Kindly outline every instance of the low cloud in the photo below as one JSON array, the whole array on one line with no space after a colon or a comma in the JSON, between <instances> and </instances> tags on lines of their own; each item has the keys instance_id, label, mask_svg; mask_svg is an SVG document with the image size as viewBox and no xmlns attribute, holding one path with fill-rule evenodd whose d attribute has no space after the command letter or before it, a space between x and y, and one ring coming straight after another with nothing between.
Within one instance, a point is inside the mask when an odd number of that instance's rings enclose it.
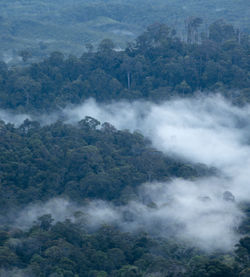
<instances>
[{"instance_id":1,"label":"low cloud","mask_svg":"<svg viewBox=\"0 0 250 277\"><path fill-rule=\"evenodd\" d=\"M84 206L77 205L71 201L67 200L63 198L53 198L46 202L42 203L31 204L24 209L20 212L18 214L12 225L18 228L26 230L30 228L35 224L37 224L41 216L50 214L53 220L53 224L58 222L62 222L69 219L73 222L82 222L87 229L92 230L99 228L102 224L112 224L120 221L120 214L118 210L116 211L115 207L111 204L100 200L92 201Z\"/></svg>"},{"instance_id":2,"label":"low cloud","mask_svg":"<svg viewBox=\"0 0 250 277\"><path fill-rule=\"evenodd\" d=\"M0 109L0 120L4 121L6 123L10 123L16 125L14 126L18 126L20 125L27 119L31 120L33 118L29 115L25 114L16 114L12 112L10 112L3 110Z\"/></svg>"},{"instance_id":3,"label":"low cloud","mask_svg":"<svg viewBox=\"0 0 250 277\"><path fill-rule=\"evenodd\" d=\"M215 178L199 180L194 182L180 179L176 179L168 183L148 183L141 186L138 192L137 199L129 202L127 205L119 206L103 201L92 201L83 206L79 206L72 202L61 198L52 199L46 203L31 205L19 213L13 226L24 229L28 229L38 221L39 217L45 214L50 214L54 220L53 224L70 219L72 222L81 224L86 230L93 231L105 224L114 225L125 231L133 232L146 231L154 236L159 236L167 238L171 237L200 248L207 251L221 250L226 251L231 251L240 237L237 230L243 216L237 205L233 196L230 192L226 191L227 187L226 183L223 184L220 179Z\"/></svg>"},{"instance_id":4,"label":"low cloud","mask_svg":"<svg viewBox=\"0 0 250 277\"><path fill-rule=\"evenodd\" d=\"M168 101L161 104L154 104L146 102L137 102L131 103L123 102L104 105L98 104L92 99L86 101L83 105L72 108L68 108L63 111L68 123L75 123L87 116L91 116L102 122L109 122L118 129L128 129L132 132L138 130L152 141L153 146L159 150L167 154L172 154L193 162L201 163L218 168L224 176L228 177L228 186L240 200L249 200L250 190L248 179L248 173L250 169L250 124L249 120L250 114L250 106L236 107L219 95L214 96L188 99L180 99L172 101Z\"/></svg>"},{"instance_id":5,"label":"low cloud","mask_svg":"<svg viewBox=\"0 0 250 277\"><path fill-rule=\"evenodd\" d=\"M34 277L34 275L27 270L15 269L9 270L1 269L0 272L0 277Z\"/></svg>"},{"instance_id":6,"label":"low cloud","mask_svg":"<svg viewBox=\"0 0 250 277\"><path fill-rule=\"evenodd\" d=\"M105 222L118 225L125 230L129 231L146 230L155 235L168 236L175 235L180 239L206 250L230 250L239 238L237 229L244 215L239 208L241 203L250 200L249 174L250 170L250 106L240 107L234 106L219 95L188 99L179 99L157 104L146 102L98 104L92 98L78 107L68 107L62 111L60 116L68 123L74 124L88 115L102 122L109 122L118 129L128 129L132 132L138 130L152 141L152 145L159 150L169 155L174 155L191 162L200 163L216 167L219 171L219 176L191 181L176 179L169 183L158 183L142 184L141 189L138 193L138 201L133 201L122 207L114 207L110 204L103 202L94 202L81 209L91 217L87 224L94 226ZM65 204L59 202L58 216L55 208L51 209L56 219L61 220L60 213L71 217L72 212L78 209L71 202L65 209ZM57 119L58 115L43 117L43 124L50 119L49 124Z\"/></svg>"},{"instance_id":7,"label":"low cloud","mask_svg":"<svg viewBox=\"0 0 250 277\"><path fill-rule=\"evenodd\" d=\"M219 95L188 99L179 99L158 104L145 102L125 103L115 103L107 105L99 105L93 99L76 108L64 110L68 117L69 122L73 122L87 115L92 116L102 122L107 121L119 129L139 130L152 141L153 146L164 153L174 155L196 163L203 163L207 165L216 167L220 173L219 177L193 181L175 180L169 184L148 184L143 192L151 192L147 195L154 195L153 201L157 207L149 211L146 209L142 216L138 216L137 221L146 220L146 226L155 226L154 222L157 218L160 225L167 229L175 228L181 226L175 233L182 239L188 240L204 249L231 249L239 237L237 230L243 216L239 206L241 202L250 200L249 174L250 170L250 125L249 121L250 115L250 106L236 107ZM225 199L225 192L233 199ZM145 207L138 204L142 211Z\"/></svg>"}]
</instances>

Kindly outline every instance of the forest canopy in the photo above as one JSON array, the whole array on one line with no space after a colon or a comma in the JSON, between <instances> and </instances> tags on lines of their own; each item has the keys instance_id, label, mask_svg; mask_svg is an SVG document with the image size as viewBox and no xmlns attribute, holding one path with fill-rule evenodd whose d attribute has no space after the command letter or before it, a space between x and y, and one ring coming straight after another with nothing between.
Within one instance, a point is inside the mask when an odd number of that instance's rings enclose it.
<instances>
[{"instance_id":1,"label":"forest canopy","mask_svg":"<svg viewBox=\"0 0 250 277\"><path fill-rule=\"evenodd\" d=\"M52 199L63 199L84 207L97 200L105 201L118 209L139 197L138 190L142 183L167 182L179 178L188 182L203 178L219 176L221 172L214 167L189 161L177 155L163 153L153 147L151 142L138 131L118 130L108 122L101 122L89 116L74 124L66 123L63 118L48 125L27 119L18 126L0 120L0 217L1 221L0 238L0 276L79 277L145 277L158 276L199 277L250 276L250 241L249 237L250 215L249 203L241 203L240 209L245 215L238 229L239 243L230 251L207 252L174 239L149 234L145 228L129 232L120 229L118 224L99 224L98 228L89 228L85 212L77 211L69 218L57 220L48 212L36 217L32 224L23 228L15 224L20 211L25 210L27 205L41 205ZM96 49L90 43L81 57L55 52L41 62L29 63L29 52L22 51L23 66L9 66L4 62L0 62L0 108L18 114L25 112L38 118L43 114L57 113L69 105L82 104L86 99L93 98L99 103L125 100L129 102L141 100L157 103L174 98L189 98L220 93L235 105L242 107L250 102L250 52L249 35L221 20L214 21L200 37L199 28L203 21L197 17L190 17L187 21L187 39L181 39L173 28L161 23L151 25L123 50L117 50L114 42L109 39L102 40ZM236 199L230 191L225 191L222 200L230 208ZM148 211L157 210L157 204L149 198L141 200ZM205 208L212 200L206 194L197 199ZM133 212L124 211L125 224L133 221ZM238 116L236 120L244 131L247 123ZM250 143L244 138L244 147ZM165 202L161 205L165 208L170 204ZM156 219L156 228L161 229ZM178 226L182 231L184 226Z\"/></svg>"},{"instance_id":2,"label":"forest canopy","mask_svg":"<svg viewBox=\"0 0 250 277\"><path fill-rule=\"evenodd\" d=\"M41 62L32 64L25 67L15 67L9 68L3 61L0 66L0 109L11 109L22 112L54 111L64 107L70 103L78 104L91 97L102 102L125 99L129 100L144 99L156 102L178 96L185 97L193 96L197 91L205 94L219 91L234 102L240 104L248 102L250 93L249 88L250 79L249 74L249 36L238 32L233 26L227 24L223 21L215 21L209 28L209 34L200 41L196 41L196 26L197 22L193 19L190 23L190 42L181 41L176 35L174 30L163 24L155 24L148 27L146 31L123 51L115 51L113 42L107 38L100 43L97 53L90 50L79 58L73 56L65 57L61 52L53 52L48 58Z\"/></svg>"}]
</instances>

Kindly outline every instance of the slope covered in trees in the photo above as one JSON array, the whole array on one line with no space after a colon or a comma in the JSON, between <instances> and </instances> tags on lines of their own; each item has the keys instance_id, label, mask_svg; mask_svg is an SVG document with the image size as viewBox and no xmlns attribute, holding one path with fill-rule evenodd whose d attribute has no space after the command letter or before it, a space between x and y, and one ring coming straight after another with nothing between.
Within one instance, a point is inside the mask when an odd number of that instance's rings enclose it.
<instances>
[{"instance_id":1,"label":"slope covered in trees","mask_svg":"<svg viewBox=\"0 0 250 277\"><path fill-rule=\"evenodd\" d=\"M37 200L44 201L57 196L65 196L81 204L87 198L93 198L107 200L123 201L126 191L134 192L139 185L148 181L157 180L161 181L168 180L172 177L179 177L188 178L209 175L214 171L200 165L192 165L171 157L166 157L160 152L150 147L149 143L138 133L131 134L127 131L118 131L110 124L104 123L100 129L96 129L100 123L96 119L88 118L79 122L77 126L67 125L60 122L40 128L39 123L26 120L18 129L12 125L1 123L0 165L1 186L0 201L1 213L3 214L10 209L19 208Z\"/></svg>"},{"instance_id":2,"label":"slope covered in trees","mask_svg":"<svg viewBox=\"0 0 250 277\"><path fill-rule=\"evenodd\" d=\"M172 241L168 241L161 239L154 239L143 233L132 235L128 233L122 233L114 227L104 226L97 231L90 234L83 230L82 226L83 222L72 223L69 220L52 225L52 220L47 214L38 220L28 231L16 230L5 230L0 232L0 259L1 267L6 269L0 270L0 276L38 276L42 277L47 276L59 277L63 276L72 277L80 276L85 277L127 277L160 276L197 277L203 276L210 277L236 277L249 276L249 259L250 255L249 242L249 238L242 239L239 244L235 253L235 260L223 255L219 257L205 255L197 250L179 245Z\"/></svg>"},{"instance_id":3,"label":"slope covered in trees","mask_svg":"<svg viewBox=\"0 0 250 277\"><path fill-rule=\"evenodd\" d=\"M37 276L102 277L111 276L115 277L178 276L194 277L203 276L213 277L220 276L247 276L249 269L249 238L242 239L236 249L235 254L214 253L210 255L175 240L149 236L146 232L127 233L114 226L105 225L91 231L83 213L76 212L73 218L55 222L51 215L45 214L40 217L28 228L23 229L6 220L6 215L16 216L21 208L30 203L40 203L55 196L67 197L80 204L95 198L110 200L119 205L126 202L136 194L137 187L143 182L153 180L168 180L173 177L194 178L215 174L214 170L201 165L192 165L171 157L167 157L150 147L149 143L138 133L131 134L127 131L119 131L107 123L101 126L95 119L87 117L74 126L60 122L42 127L36 122L26 121L16 129L13 125L1 123L0 163L1 193L0 266L0 276ZM246 223L242 227L242 232L247 231Z\"/></svg>"},{"instance_id":4,"label":"slope covered in trees","mask_svg":"<svg viewBox=\"0 0 250 277\"><path fill-rule=\"evenodd\" d=\"M106 1L100 0L89 0L85 1L77 0L62 0L58 1L38 0L33 1L29 0L13 0L9 1L2 1L0 4L1 16L0 20L1 40L0 48L2 57L7 61L11 61L14 55L16 59L22 50L28 49L30 54L34 57L43 56L53 51L58 50L68 53L81 54L85 48L85 43L92 43L96 46L102 39L107 38L113 39L118 46L124 47L128 41L132 40L142 32L147 26L156 22L167 24L176 28L180 37L186 38L186 29L184 21L191 16L199 17L203 19L204 23L201 30L206 31L208 25L214 21L223 18L244 32L249 32L249 14L250 8L248 0L222 0L218 1L214 0L194 0L187 2L183 0L157 0L153 1L149 0L131 0L126 2L119 0L110 0Z\"/></svg>"},{"instance_id":5,"label":"slope covered in trees","mask_svg":"<svg viewBox=\"0 0 250 277\"><path fill-rule=\"evenodd\" d=\"M98 121L88 116L75 126L58 122L54 124L42 127L36 122L26 121L18 127L1 122L0 155L1 196L0 263L0 276L73 276L147 276L154 273L160 276L170 276L174 274L180 276L195 276L192 272L196 272L196 268L210 272L213 265L222 273L232 274L238 270L233 268L233 262L228 266L223 261L215 260L198 250L179 244L174 241L151 237L144 232L134 233L125 233L113 226L104 226L90 230L82 212L75 212L73 219L53 222L51 215L45 214L37 219L31 227L23 229L13 224L13 218L19 215L18 211L23 208L29 203L42 203L47 200L58 196L70 199L75 203L82 204L86 203L86 199L101 199L111 201L119 205L126 203L136 195L136 190L141 183L154 180L165 181L169 180L173 177L194 178L215 174L214 170L201 165L190 164L173 157L168 157L150 147L149 143L138 133L131 134L127 131L119 131L107 123L100 125Z\"/></svg>"},{"instance_id":6,"label":"slope covered in trees","mask_svg":"<svg viewBox=\"0 0 250 277\"><path fill-rule=\"evenodd\" d=\"M133 100L141 98L154 101L158 101L175 96L191 96L197 91L202 91L204 94L209 91L219 91L239 103L248 101L250 93L249 61L249 35L239 34L233 27L221 21L217 21L209 27L210 32L201 43L195 42L195 29L191 26L190 37L191 43L184 43L175 35L175 31L162 24L153 24L132 44L125 51L115 52L113 42L107 39L101 42L97 52L89 52L84 54L79 59L73 56L66 58L59 52L52 53L49 58L39 63L35 63L25 68L9 68L2 62L0 69L0 108L32 112L37 111L54 110L70 103L79 104L91 96L100 101L105 101L125 99Z\"/></svg>"},{"instance_id":7,"label":"slope covered in trees","mask_svg":"<svg viewBox=\"0 0 250 277\"><path fill-rule=\"evenodd\" d=\"M30 227L24 229L12 224L13 217L28 204L40 204L54 197L61 197L72 200L81 205L94 199L106 200L118 206L125 204L136 195L138 186L144 182L157 181L168 181L172 178L178 177L190 180L219 173L212 168L199 164L191 163L169 155L165 155L151 147L149 142L140 133L117 130L108 123L101 124L95 119L87 117L74 126L60 121L41 127L38 122L26 121L18 127L0 121L0 204L1 210L0 255L0 276L81 277L104 277L108 276L121 277L177 276L196 277L200 276L215 277L234 276L245 277L249 276L250 260L249 233L249 206L246 202L242 208L246 215L239 229L240 233L245 235L232 252L207 254L202 251L178 242L171 238L167 239L151 236L145 232L126 233L115 226L103 226L93 230L88 227L83 213L75 213L72 219L54 221L51 215L45 214L38 218ZM194 20L190 30L188 43L181 41L173 30L162 24L151 25L148 29L123 51L115 51L113 41L103 40L99 45L97 53L91 49L80 58L72 56L65 58L61 52L53 52L48 59L23 68L17 67L8 68L4 62L0 65L0 107L14 111L40 114L44 111L55 111L70 104L77 104L92 96L100 102L125 99L132 100L144 99L156 102L176 96L192 98L198 91L203 94L220 92L239 105L249 102L249 64L249 37L220 20L209 26L209 33L203 37L202 41L197 40L197 31L195 26L199 21ZM155 209L155 203L148 203L149 208ZM209 196L202 199L206 206ZM132 220L127 214L127 222Z\"/></svg>"}]
</instances>

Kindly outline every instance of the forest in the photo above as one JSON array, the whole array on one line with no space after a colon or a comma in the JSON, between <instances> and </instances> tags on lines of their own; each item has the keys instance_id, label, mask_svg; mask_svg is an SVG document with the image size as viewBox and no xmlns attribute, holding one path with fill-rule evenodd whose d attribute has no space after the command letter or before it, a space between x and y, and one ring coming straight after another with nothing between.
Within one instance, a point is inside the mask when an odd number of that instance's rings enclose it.
<instances>
[{"instance_id":1,"label":"forest","mask_svg":"<svg viewBox=\"0 0 250 277\"><path fill-rule=\"evenodd\" d=\"M248 102L250 96L249 85L250 81L249 72L249 34L239 34L233 26L227 24L223 21L217 21L210 25L208 37L199 42L197 36L197 29L200 23L199 19L194 18L190 21L189 42L183 42L176 35L174 30L163 24L156 24L149 26L145 32L141 35L123 51L115 51L114 44L111 40L105 39L99 44L97 52L93 52L90 44L88 53L84 53L80 58L73 56L66 58L59 52L54 52L42 62L32 64L26 67L9 67L2 61L0 68L0 108L7 109L13 109L20 112L29 111L29 112L52 111L63 108L69 104L78 104L91 97L103 102L107 101L125 99L129 100L144 99L152 101L160 101L177 96L191 97L198 92L204 94L219 91L234 102L240 104Z\"/></svg>"},{"instance_id":2,"label":"forest","mask_svg":"<svg viewBox=\"0 0 250 277\"><path fill-rule=\"evenodd\" d=\"M20 62L20 53L27 50L32 61L38 60L48 55L54 51L60 51L66 54L73 54L79 56L86 50L86 45L92 43L96 48L100 41L106 38L112 39L119 48L125 49L126 43L132 41L144 31L147 26L156 22L166 24L176 29L179 37L186 41L186 25L184 21L191 16L203 18L203 23L200 28L200 31L208 32L207 27L213 22L220 19L224 19L242 32L250 33L249 18L250 6L248 0L222 0L218 1L214 0L190 0L188 3L184 0L156 0L152 2L151 0L130 0L125 3L121 0L62 0L58 1L40 0L12 0L8 1L1 1L0 6L1 13L0 22L0 47L1 51L0 56L3 60L11 64L15 64Z\"/></svg>"},{"instance_id":3,"label":"forest","mask_svg":"<svg viewBox=\"0 0 250 277\"><path fill-rule=\"evenodd\" d=\"M150 146L150 142L145 139L140 133L116 130L111 124L105 123L100 126L100 122L88 116L75 126L59 122L42 127L36 122L27 120L19 127L1 122L1 149L0 153L1 199L0 263L1 267L0 276L94 276L98 277L115 276L248 276L250 251L249 236L250 209L248 205L242 208L248 217L241 223L240 232L245 235L236 246L234 253L220 252L207 253L199 249L180 242L170 235L166 238L149 234L143 230L138 229L135 233L121 230L116 224L102 224L90 227L86 209L76 209L71 217L59 220L40 208L43 203L58 196L83 206L95 199L110 201L119 206L128 203L133 197L138 197L137 190L140 184L151 180L168 181L172 178L196 179L217 174L216 169L200 164L191 164L163 154ZM42 214L29 224L25 223L25 214L22 218L18 211L25 209L29 203L37 205ZM125 211L125 225L133 219ZM147 202L148 209L154 209L154 202ZM14 220L20 216L21 224ZM29 212L26 216L32 216Z\"/></svg>"},{"instance_id":4,"label":"forest","mask_svg":"<svg viewBox=\"0 0 250 277\"><path fill-rule=\"evenodd\" d=\"M133 211L121 209L133 201L142 201L148 211L157 210L157 204L149 199L140 199L140 185L145 183L164 182L179 179L189 182L220 175L219 169L209 165L188 160L176 155L164 153L155 148L150 140L138 131L121 130L110 124L88 116L74 124L68 123L62 118L51 124L43 124L38 120L41 114L59 113L71 105L78 105L90 98L96 99L97 103L104 104L114 101L148 101L156 103L178 98L185 99L220 94L235 107L243 111L250 101L250 48L249 35L222 20L214 21L200 38L199 29L203 21L197 17L191 17L188 22L187 41L181 40L174 29L162 23L156 23L150 26L123 50L117 51L115 44L111 39L103 39L96 48L90 43L81 57L69 56L57 51L41 61L29 64L29 56L22 52L23 66L10 66L2 61L0 65L0 108L13 114L27 113L36 117L37 121L27 119L20 125L0 121L0 218L1 222L0 239L0 276L79 277L201 277L250 276L250 203L246 201L239 206L245 216L238 227L239 241L231 251L218 250L209 252L176 239L170 230L169 236L161 236L141 228L132 231L121 228L118 222L100 222L98 226L90 226L86 207L101 200L122 211L123 225L128 226L134 222ZM20 211L34 207L40 207L52 199L63 199L76 206L71 215L58 220L50 213L38 214L33 222L25 225L25 217L21 218ZM225 192L223 201L230 206L235 200L231 192ZM209 205L209 197L204 196L200 201L204 206ZM237 117L238 125L243 129L245 123ZM248 136L244 143L245 148L249 143ZM20 217L22 222L15 221Z\"/></svg>"}]
</instances>

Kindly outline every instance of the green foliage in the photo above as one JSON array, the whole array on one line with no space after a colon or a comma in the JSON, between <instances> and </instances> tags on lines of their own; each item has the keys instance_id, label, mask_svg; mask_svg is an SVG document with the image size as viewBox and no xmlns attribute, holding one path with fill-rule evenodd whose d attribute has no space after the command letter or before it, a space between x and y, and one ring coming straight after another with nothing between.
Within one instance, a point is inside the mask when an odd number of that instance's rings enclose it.
<instances>
[{"instance_id":1,"label":"green foliage","mask_svg":"<svg viewBox=\"0 0 250 277\"><path fill-rule=\"evenodd\" d=\"M220 90L240 105L249 101L249 38L224 22L218 20L210 26L208 35L203 36L202 41L197 40L197 30L201 23L199 18L193 17L189 19L190 37L187 44L180 40L172 29L163 24L153 24L132 44L123 51L115 52L113 42L108 39L102 41L96 53L89 44L89 51L78 58L72 56L65 58L61 52L54 52L42 62L33 64L24 68L7 68L5 63L0 63L0 107L30 112L53 111L58 107L63 107L69 103L77 104L90 97L95 97L99 102L124 99L134 100L140 98L158 101L174 96L190 97L198 90L203 92ZM95 118L87 117L75 125L65 124L59 121L46 127L27 120L18 128L0 121L0 213L3 218L10 211L14 214L29 203L47 200L58 195L82 203L89 199L100 199L112 201L118 204L124 204L135 197L135 191L140 184L153 180L166 181L173 177L190 178L211 175L214 171L202 165L188 164L176 158L166 156L152 148L140 134L117 130L108 123L101 124ZM0 274L13 274L18 267L17 274L27 274L31 276L104 277L133 277L159 276L200 277L249 276L250 263L250 239L246 236L239 241L234 254L229 253L229 260L218 252L211 256L168 240L148 237L146 233L140 234L121 233L115 227L103 226L98 230L86 232L83 220L73 222L69 220L54 223L50 214L43 214L29 230L23 231L10 227L0 227ZM249 234L250 209L247 203L243 208L246 215L240 229L245 235ZM96 10L89 8L85 14L77 13L76 17L79 22L92 20ZM112 12L113 17L117 7L113 5ZM237 89L237 93L227 91ZM110 12L107 5L105 12ZM22 53L25 58L27 53Z\"/></svg>"},{"instance_id":2,"label":"green foliage","mask_svg":"<svg viewBox=\"0 0 250 277\"><path fill-rule=\"evenodd\" d=\"M97 52L90 51L84 54L79 59L73 56L66 58L59 52L53 52L50 57L39 63L35 63L23 69L6 69L6 64L2 64L0 72L0 107L35 113L39 111L54 111L63 107L70 103L79 104L91 96L99 102L125 99L132 100L144 98L153 101L160 101L174 96L189 97L198 91L205 93L219 90L239 104L249 101L249 94L248 90L250 85L249 68L249 37L222 21L217 21L211 25L209 35L199 43L187 43L180 40L172 29L163 24L156 24L149 26L145 32L132 44L124 51L115 52L113 43L110 39L103 40L100 44Z\"/></svg>"},{"instance_id":3,"label":"green foliage","mask_svg":"<svg viewBox=\"0 0 250 277\"><path fill-rule=\"evenodd\" d=\"M33 1L27 0L13 0L11 1L5 1L0 3L1 14L0 21L1 40L0 48L3 55L8 54L16 56L15 50L21 51L24 49L30 49L34 60L56 50L62 51L65 53L80 55L84 49L84 45L91 43L96 45L104 39L108 38L114 40L116 44L123 47L143 31L148 26L156 22L167 24L176 28L179 36L189 37L184 34L190 25L184 23L185 19L192 18L191 26L197 26L198 21L193 19L198 18L203 18L204 23L199 29L206 34L206 26L213 22L222 18L233 24L242 31L250 33L249 20L249 4L248 0L222 0L218 1L214 0L192 0L188 1L182 0L156 0L153 2L150 0L139 0L135 1L131 0L125 2L121 0L111 0L107 1L101 0L62 0L58 1L40 0Z\"/></svg>"},{"instance_id":4,"label":"green foliage","mask_svg":"<svg viewBox=\"0 0 250 277\"><path fill-rule=\"evenodd\" d=\"M95 232L87 233L76 223L67 220L64 222L59 222L51 227L50 230L44 230L39 224L24 232L19 232L18 239L19 242L18 247L13 247L13 243L7 243L5 247L0 247L0 267L14 274L14 268L20 268L27 272L28 276L42 276L103 277L111 276L114 277L168 276L193 277L199 276L218 277L230 276L235 277L248 276L249 269L249 265L243 265L237 259L240 252L236 251L236 260L231 256L232 261L230 266L223 260L223 256L206 255L195 249L181 246L170 240L155 238L151 238L144 233L135 234L123 233L110 226L104 226ZM9 241L17 240L17 230L13 230L9 229L10 236ZM247 238L241 241L242 246L248 239ZM70 230L74 230L70 236L69 235ZM248 262L250 256L248 252Z\"/></svg>"},{"instance_id":5,"label":"green foliage","mask_svg":"<svg viewBox=\"0 0 250 277\"><path fill-rule=\"evenodd\" d=\"M80 202L87 198L96 198L110 200L120 199L124 189L129 187L133 190L142 183L151 180L165 180L171 177L181 177L188 178L210 173L208 169L204 171L202 167L197 165L186 165L182 162L169 157L165 157L162 153L150 148L144 138L136 133L132 134L127 131L119 131L106 123L101 128L97 128L100 123L95 119L87 117L76 126L64 124L60 122L47 126L40 127L38 123L26 120L20 127L16 128L9 124L1 126L0 151L0 173L1 177L0 198L1 213L11 208L22 206L36 200L45 200L55 196L66 196ZM48 214L38 219L42 230L50 230L52 219ZM2 233L2 244L5 240L4 232Z\"/></svg>"}]
</instances>

